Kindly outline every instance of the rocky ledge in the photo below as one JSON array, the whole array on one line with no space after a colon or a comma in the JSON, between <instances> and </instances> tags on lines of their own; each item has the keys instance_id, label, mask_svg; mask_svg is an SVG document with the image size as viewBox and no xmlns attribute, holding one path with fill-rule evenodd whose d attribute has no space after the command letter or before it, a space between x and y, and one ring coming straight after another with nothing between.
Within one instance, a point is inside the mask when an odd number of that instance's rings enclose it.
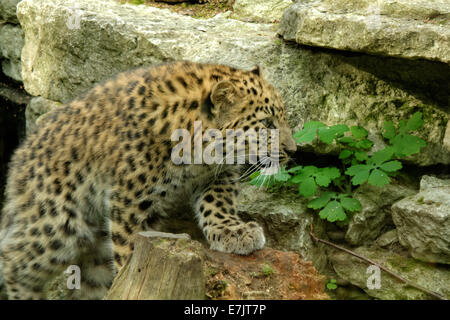
<instances>
[{"instance_id":1,"label":"rocky ledge","mask_svg":"<svg viewBox=\"0 0 450 320\"><path fill-rule=\"evenodd\" d=\"M227 18L222 15L209 19L196 19L148 6L122 5L116 1L72 0L24 0L18 4L18 16L25 34L25 46L22 52L22 75L25 88L30 94L55 101L66 102L98 82L116 73L133 67L183 59L199 62L221 63L241 68L249 68L260 65L266 78L278 88L287 107L289 122L294 129L301 128L304 122L310 120L319 120L331 125L339 123L363 125L372 132L380 133L385 120L399 121L419 110L424 114L425 125L419 136L427 141L427 146L420 154L408 160L420 165L429 165L439 163L450 164L450 151L445 143L448 123L449 93L447 80L450 74L450 65L425 61L407 61L362 55L353 55L302 47L295 44L286 43L277 37L277 26L273 24L249 23ZM314 145L314 152L330 152L322 150L320 145Z\"/></svg>"},{"instance_id":2,"label":"rocky ledge","mask_svg":"<svg viewBox=\"0 0 450 320\"><path fill-rule=\"evenodd\" d=\"M401 244L406 247L414 258L427 262L450 264L450 179L440 179L430 176L424 176L421 181L420 192L413 196L407 197L395 203L392 207L392 217L398 231L398 236Z\"/></svg>"},{"instance_id":3,"label":"rocky ledge","mask_svg":"<svg viewBox=\"0 0 450 320\"><path fill-rule=\"evenodd\" d=\"M301 44L344 50L370 53L412 59L427 59L450 63L450 2L446 0L362 0L358 1L340 0L323 0L321 1L298 1L284 12L280 32L286 40L293 40Z\"/></svg>"}]
</instances>

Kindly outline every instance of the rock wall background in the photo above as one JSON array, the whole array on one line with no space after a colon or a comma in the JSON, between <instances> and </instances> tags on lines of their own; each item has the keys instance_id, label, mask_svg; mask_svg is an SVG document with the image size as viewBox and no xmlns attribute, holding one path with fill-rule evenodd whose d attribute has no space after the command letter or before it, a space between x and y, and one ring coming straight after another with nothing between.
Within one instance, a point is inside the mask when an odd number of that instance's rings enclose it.
<instances>
[{"instance_id":1,"label":"rock wall background","mask_svg":"<svg viewBox=\"0 0 450 320\"><path fill-rule=\"evenodd\" d=\"M337 298L422 299L428 298L416 290L387 282L382 292L367 289L365 268L353 273L356 264L332 249L314 243L309 235L309 225L313 224L316 235L352 247L396 268L414 279L420 276L424 286L448 296L450 244L450 216L447 180L450 162L450 85L449 20L450 4L444 0L422 1L397 1L394 7L389 0L369 1L288 0L234 1L234 10L208 19L198 19L149 6L124 5L114 0L22 0L3 0L0 4L0 56L4 80L0 82L0 94L4 116L12 113L3 106L16 106L15 112L26 119L26 129L29 133L50 109L56 108L92 86L118 72L138 66L183 59L201 62L221 63L240 68L249 68L260 65L266 78L279 89L288 109L289 122L294 130L301 128L306 121L319 120L331 125L340 123L364 125L374 138L385 120L397 121L408 117L418 110L423 113L425 125L419 134L428 144L420 154L409 159L409 178L395 183L382 190L363 185L356 194L364 209L352 217L348 226L335 226L321 220L306 207L306 202L292 194L271 194L246 185L240 201L240 210L244 216L257 220L264 226L270 247L298 252L324 274L338 279ZM315 162L323 154L333 154L334 150L319 144L301 147L298 157L300 163L312 155ZM180 224L180 230L196 229L193 221ZM7 162L10 149L2 151L3 163ZM430 179L436 179L432 189L424 187ZM0 148L12 133L8 131L0 143ZM15 128L24 128L19 122L8 122ZM24 134L15 132L18 141ZM380 149L382 142L378 138L377 144ZM410 270L402 265L413 265Z\"/></svg>"},{"instance_id":2,"label":"rock wall background","mask_svg":"<svg viewBox=\"0 0 450 320\"><path fill-rule=\"evenodd\" d=\"M0 203L3 199L4 181L7 171L7 164L11 154L25 134L25 119L24 112L29 101L30 97L23 89L21 73L21 53L24 43L24 35L16 14L16 6L19 0L2 0L0 4L0 109Z\"/></svg>"},{"instance_id":3,"label":"rock wall background","mask_svg":"<svg viewBox=\"0 0 450 320\"><path fill-rule=\"evenodd\" d=\"M449 64L427 61L414 61L375 57L354 53L317 49L283 41L278 35L278 24L248 23L218 15L211 19L196 19L152 7L125 5L120 5L115 1L76 1L68 0L46 1L24 1L19 5L18 16L27 39L22 54L22 73L25 89L34 96L40 96L53 101L66 102L96 83L116 73L136 66L181 59L226 64L241 68L250 68L257 64L263 68L265 76L279 89L287 106L290 123L295 128L301 127L304 122L313 119L323 121L331 125L336 123L361 124L376 132L380 131L383 121L405 119L419 109L423 112L426 125L420 134L428 143L426 150L410 160L421 165L450 164L449 146L444 145L448 117L450 93L447 79L450 72ZM321 146L314 146L314 150L324 152Z\"/></svg>"}]
</instances>

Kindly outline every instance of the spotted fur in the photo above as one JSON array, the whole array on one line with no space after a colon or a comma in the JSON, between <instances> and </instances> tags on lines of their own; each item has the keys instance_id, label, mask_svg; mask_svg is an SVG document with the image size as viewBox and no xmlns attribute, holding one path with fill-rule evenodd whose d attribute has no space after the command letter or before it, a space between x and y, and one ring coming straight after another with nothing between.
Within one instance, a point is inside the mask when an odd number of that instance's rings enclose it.
<instances>
[{"instance_id":1,"label":"spotted fur","mask_svg":"<svg viewBox=\"0 0 450 320\"><path fill-rule=\"evenodd\" d=\"M211 247L220 251L247 254L264 246L265 240L262 228L255 222L244 223L237 214L239 165L175 165L171 160L171 150L175 144L169 139L174 129L183 128L194 134L194 121L202 120L203 130L216 127L223 132L228 128L261 129L269 125L281 129L281 158L287 158L286 151L293 151L296 147L286 122L284 106L277 91L261 77L259 67L247 72L220 65L177 62L155 67L142 68L122 73L90 90L70 103L47 114L38 127L15 153L12 159L6 189L6 199L0 222L0 259L4 279L10 299L45 299L44 285L71 265L78 265L81 269L81 290L72 290L73 298L101 298L109 287L117 270L123 265L133 249L133 236L138 232L149 229L187 205L193 209L198 223Z\"/></svg>"}]
</instances>

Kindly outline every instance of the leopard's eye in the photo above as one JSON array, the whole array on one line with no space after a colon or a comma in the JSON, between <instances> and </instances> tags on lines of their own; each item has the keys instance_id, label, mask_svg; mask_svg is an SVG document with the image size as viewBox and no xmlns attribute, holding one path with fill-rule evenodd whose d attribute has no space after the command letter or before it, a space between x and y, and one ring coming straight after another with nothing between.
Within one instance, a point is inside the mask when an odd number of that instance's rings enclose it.
<instances>
[{"instance_id":1,"label":"leopard's eye","mask_svg":"<svg viewBox=\"0 0 450 320\"><path fill-rule=\"evenodd\" d=\"M262 124L267 128L270 129L274 129L276 128L273 122L270 118L266 118L262 120Z\"/></svg>"}]
</instances>

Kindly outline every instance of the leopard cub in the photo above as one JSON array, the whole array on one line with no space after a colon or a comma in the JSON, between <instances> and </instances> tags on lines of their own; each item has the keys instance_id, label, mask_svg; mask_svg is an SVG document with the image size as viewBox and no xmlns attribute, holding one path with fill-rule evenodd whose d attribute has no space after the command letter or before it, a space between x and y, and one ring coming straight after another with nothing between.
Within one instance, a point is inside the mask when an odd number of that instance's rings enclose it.
<instances>
[{"instance_id":1,"label":"leopard cub","mask_svg":"<svg viewBox=\"0 0 450 320\"><path fill-rule=\"evenodd\" d=\"M216 129L225 135L228 129L256 130L279 129L279 161L286 161L288 152L295 151L296 145L286 121L285 108L277 91L263 79L259 67L247 72L222 65L176 62L153 67L145 67L122 73L96 86L64 106L50 111L12 156L5 194L6 198L0 221L0 269L9 299L46 299L44 287L47 282L60 274L70 265L78 265L81 270L81 290L71 290L72 298L99 299L106 293L118 269L123 266L133 249L133 236L138 232L154 228L161 220L168 219L188 206L194 213L197 221L212 249L239 254L248 254L263 247L265 243L264 231L256 222L243 222L237 214L237 200L241 165L217 163L209 164L175 164L171 155L176 142L170 139L174 130L183 129L195 137L195 123L202 122L201 133L209 129Z\"/></svg>"}]
</instances>

